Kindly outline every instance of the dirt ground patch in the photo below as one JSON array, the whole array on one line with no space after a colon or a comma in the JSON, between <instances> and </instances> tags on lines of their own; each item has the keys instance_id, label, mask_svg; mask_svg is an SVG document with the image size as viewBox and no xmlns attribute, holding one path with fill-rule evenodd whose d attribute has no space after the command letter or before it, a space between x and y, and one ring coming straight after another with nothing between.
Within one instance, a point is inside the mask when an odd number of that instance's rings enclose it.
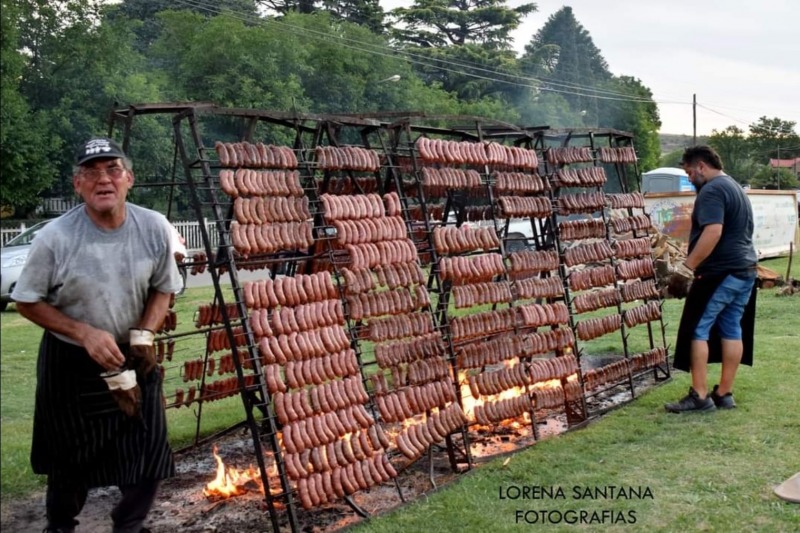
<instances>
[{"instance_id":1,"label":"dirt ground patch","mask_svg":"<svg viewBox=\"0 0 800 533\"><path fill-rule=\"evenodd\" d=\"M145 524L154 532L219 533L235 532L240 533L263 532L271 529L266 503L255 487L244 495L225 500L211 501L202 494L202 489L214 476L216 465L209 445L181 453L176 456L177 476L163 483L157 501ZM401 454L390 458L399 473L396 483L388 482L354 494L351 499L360 508L373 516L383 514L457 480L460 474L452 470L446 451L443 447L434 447L432 453L410 464ZM494 428L473 427L470 431L470 451L475 469L491 458L514 453L536 443L531 425L517 422ZM45 528L44 509L44 492L40 491L27 498L5 503L2 510L2 529L4 533L27 533ZM363 520L347 503L340 501L307 511L298 506L297 517L300 532L311 532L340 530ZM116 487L92 489L79 521L78 532L108 531L111 526L110 514L120 495ZM215 442L226 464L245 469L253 463L252 441L247 431L240 430L223 437ZM537 425L540 440L553 437L567 430L566 418L562 412L543 413ZM589 412L605 411L630 399L630 393L619 387L589 399ZM286 511L278 509L276 514L281 531L290 531ZM657 384L649 376L637 380L637 394ZM463 442L458 437L454 439L455 447L463 449Z\"/></svg>"}]
</instances>

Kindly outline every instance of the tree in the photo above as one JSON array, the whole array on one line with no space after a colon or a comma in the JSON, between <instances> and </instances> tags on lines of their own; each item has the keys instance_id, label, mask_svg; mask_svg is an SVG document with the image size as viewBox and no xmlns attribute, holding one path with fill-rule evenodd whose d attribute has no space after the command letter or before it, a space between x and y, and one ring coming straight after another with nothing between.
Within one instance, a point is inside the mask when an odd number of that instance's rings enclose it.
<instances>
[{"instance_id":1,"label":"tree","mask_svg":"<svg viewBox=\"0 0 800 533\"><path fill-rule=\"evenodd\" d=\"M723 162L725 172L741 183L745 184L750 183L750 179L755 171L751 145L743 130L733 125L721 131L713 130L708 140L708 144L719 154Z\"/></svg>"},{"instance_id":2,"label":"tree","mask_svg":"<svg viewBox=\"0 0 800 533\"><path fill-rule=\"evenodd\" d=\"M515 87L511 99L519 115L519 123L529 126L548 126L552 128L566 128L581 125L581 118L580 113L573 111L566 100L560 94L541 91L534 87Z\"/></svg>"},{"instance_id":3,"label":"tree","mask_svg":"<svg viewBox=\"0 0 800 533\"><path fill-rule=\"evenodd\" d=\"M769 159L788 158L800 157L800 137L795 130L796 123L791 121L785 121L777 117L769 118L762 116L759 121L749 126L749 138L754 157L758 162L766 163Z\"/></svg>"},{"instance_id":4,"label":"tree","mask_svg":"<svg viewBox=\"0 0 800 533\"><path fill-rule=\"evenodd\" d=\"M760 170L753 175L751 182L752 188L767 189L793 189L798 187L798 180L796 175L788 169L780 168L773 168L767 165L763 165Z\"/></svg>"},{"instance_id":5,"label":"tree","mask_svg":"<svg viewBox=\"0 0 800 533\"><path fill-rule=\"evenodd\" d=\"M257 3L272 12L282 15L286 15L290 13L295 13L310 14L319 11L319 4L324 0L257 0Z\"/></svg>"},{"instance_id":6,"label":"tree","mask_svg":"<svg viewBox=\"0 0 800 533\"><path fill-rule=\"evenodd\" d=\"M570 7L564 7L550 17L525 48L525 52L520 60L522 73L539 81L540 94L558 94L568 103L572 112L572 123L567 126L606 127L631 132L635 138L635 144L641 169L648 170L658 166L660 155L660 144L658 136L660 121L657 107L652 97L652 92L637 79L629 76L616 77L612 75L599 49L595 46L589 33L576 19Z\"/></svg>"},{"instance_id":7,"label":"tree","mask_svg":"<svg viewBox=\"0 0 800 533\"><path fill-rule=\"evenodd\" d=\"M384 24L385 13L378 0L323 0L324 9L330 13L333 19L353 23L367 28L372 32L378 34L384 33L385 29L385 22Z\"/></svg>"},{"instance_id":8,"label":"tree","mask_svg":"<svg viewBox=\"0 0 800 533\"><path fill-rule=\"evenodd\" d=\"M394 9L391 13L402 27L394 30L394 37L402 43L410 44L423 48L461 46L470 43L479 44L489 49L508 50L511 44L510 32L518 27L523 17L535 11L537 6L533 3L525 3L513 8L506 7L507 0L416 0L411 7Z\"/></svg>"},{"instance_id":9,"label":"tree","mask_svg":"<svg viewBox=\"0 0 800 533\"><path fill-rule=\"evenodd\" d=\"M378 55L366 54L360 49L354 49L346 44L352 41L363 43L362 48L389 51L387 37L372 33L366 27L348 23L331 24L328 12L311 15L290 15L285 19L294 29L296 41L289 44L302 55L297 63L289 68L288 73L296 73L303 89L303 105L300 110L337 113L355 113L369 111L419 110L434 113L459 113L459 103L455 97L443 90L439 83L426 83L418 78L406 60L402 57L383 53ZM399 82L381 81L399 75Z\"/></svg>"},{"instance_id":10,"label":"tree","mask_svg":"<svg viewBox=\"0 0 800 533\"><path fill-rule=\"evenodd\" d=\"M63 141L55 155L58 165L59 193L66 196L72 189L70 180L74 148L89 137L106 134L108 130L107 118L110 110L118 103L126 103L161 100L159 80L149 75L143 56L132 49L135 38L131 22L123 17L107 20L102 19L102 4L79 0L72 2L26 2L21 18L21 40L31 57L24 70L20 88L33 110L46 116L47 123L41 127ZM159 173L163 162L149 154L137 161L137 178ZM169 139L169 131L161 129L159 138ZM157 142L150 139L151 146Z\"/></svg>"},{"instance_id":11,"label":"tree","mask_svg":"<svg viewBox=\"0 0 800 533\"><path fill-rule=\"evenodd\" d=\"M599 99L597 123L591 125L613 128L632 133L641 171L647 171L656 168L659 163L661 149L658 133L661 124L657 106L653 101L651 91L635 78L627 76L622 76L613 78L602 86L613 95L607 98Z\"/></svg>"},{"instance_id":12,"label":"tree","mask_svg":"<svg viewBox=\"0 0 800 533\"><path fill-rule=\"evenodd\" d=\"M439 85L446 91L455 93L461 100L474 101L486 97L509 97L517 92L519 82L517 63L513 51L489 49L477 44L471 43L466 45L441 48L430 48L415 50L411 53L425 60L414 65L416 72L427 84Z\"/></svg>"},{"instance_id":13,"label":"tree","mask_svg":"<svg viewBox=\"0 0 800 533\"><path fill-rule=\"evenodd\" d=\"M393 35L402 48L403 52L411 56L418 74L429 84L440 84L444 90L456 93L459 99L474 102L485 97L510 101L517 92L519 69L515 55L510 46L511 42L510 32L518 26L523 17L536 9L535 4L527 3L514 8L506 7L506 0L470 0L464 1L418 0L410 8L399 8L392 11L392 15L401 26L393 31Z\"/></svg>"},{"instance_id":14,"label":"tree","mask_svg":"<svg viewBox=\"0 0 800 533\"><path fill-rule=\"evenodd\" d=\"M585 117L588 124L596 123L599 115L597 94L604 89L603 84L612 78L607 64L588 32L576 19L570 7L565 7L551 16L526 47L521 61L524 74L541 80L541 90L559 93L569 102L573 110L586 111Z\"/></svg>"},{"instance_id":15,"label":"tree","mask_svg":"<svg viewBox=\"0 0 800 533\"><path fill-rule=\"evenodd\" d=\"M0 172L2 179L0 186L0 206L14 208L15 216L22 217L30 213L39 203L42 192L48 188L55 178L57 165L52 155L58 149L62 141L49 130L45 114L31 109L20 90L20 83L28 58L21 53L19 24L20 12L17 3L3 1L0 17Z\"/></svg>"},{"instance_id":16,"label":"tree","mask_svg":"<svg viewBox=\"0 0 800 533\"><path fill-rule=\"evenodd\" d=\"M161 26L156 14L166 10L184 10L194 12L209 17L225 12L229 12L239 18L256 20L259 18L256 0L218 0L213 3L192 5L188 4L178 4L169 0L124 0L118 4L109 8L107 14L108 20L113 20L118 17L123 17L131 21L139 21L134 30L136 35L136 50L143 53L155 41L161 30Z\"/></svg>"},{"instance_id":17,"label":"tree","mask_svg":"<svg viewBox=\"0 0 800 533\"><path fill-rule=\"evenodd\" d=\"M659 167L679 167L681 162L684 151L684 149L677 149L679 150L674 150L662 155L659 162Z\"/></svg>"}]
</instances>

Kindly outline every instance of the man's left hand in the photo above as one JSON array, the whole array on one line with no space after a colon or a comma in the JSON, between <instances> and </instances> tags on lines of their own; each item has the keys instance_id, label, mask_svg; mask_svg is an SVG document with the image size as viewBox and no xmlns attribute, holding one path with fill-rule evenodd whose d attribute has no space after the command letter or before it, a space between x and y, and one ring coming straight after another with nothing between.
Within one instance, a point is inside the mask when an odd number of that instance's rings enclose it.
<instances>
[{"instance_id":1,"label":"man's left hand","mask_svg":"<svg viewBox=\"0 0 800 533\"><path fill-rule=\"evenodd\" d=\"M688 294L692 281L677 273L672 273L667 280L666 289L667 295L679 299L685 298Z\"/></svg>"}]
</instances>

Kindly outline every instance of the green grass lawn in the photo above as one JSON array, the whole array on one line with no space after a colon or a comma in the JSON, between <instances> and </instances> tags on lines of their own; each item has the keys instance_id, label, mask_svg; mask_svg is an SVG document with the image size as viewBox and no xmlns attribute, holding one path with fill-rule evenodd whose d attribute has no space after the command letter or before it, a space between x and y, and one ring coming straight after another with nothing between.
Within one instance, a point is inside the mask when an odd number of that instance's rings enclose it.
<instances>
[{"instance_id":1,"label":"green grass lawn","mask_svg":"<svg viewBox=\"0 0 800 533\"><path fill-rule=\"evenodd\" d=\"M542 526L515 521L515 510L534 511L527 516L532 521L537 511L609 511L633 512L636 524L574 525L547 525L547 530L602 529L626 531L800 531L800 505L786 504L772 495L773 486L800 470L800 409L796 406L800 381L800 296L776 298L774 290L763 290L759 296L755 366L742 368L736 385L737 410L703 415L671 415L664 412L662 404L684 395L689 383L688 374L677 373L674 380L583 429L544 441L505 460L495 460L459 478L457 482L387 516L374 519L359 527L366 531L479 530L500 531ZM35 383L35 362L41 330L18 315L13 307L0 315L2 334L0 369L0 431L2 435L2 476L0 488L4 505L43 486L43 479L32 474L28 461ZM211 404L204 414L201 433L210 434L244 418L239 398ZM648 487L653 499L573 499L572 488L612 486ZM196 419L191 409L169 409L170 438L177 447L187 444L195 437ZM566 499L511 500L499 498L499 492L521 486L563 487ZM212 289L190 289L176 302L183 328L190 329L193 309L212 300ZM667 342L673 344L682 301L666 301ZM190 336L176 348L176 361L201 356L203 346ZM763 263L785 276L788 260L779 258ZM613 351L619 347L609 342L589 346L592 352ZM800 279L800 260L792 266L792 276ZM717 379L719 369L715 365L709 379ZM169 380L166 390L177 385Z\"/></svg>"}]
</instances>

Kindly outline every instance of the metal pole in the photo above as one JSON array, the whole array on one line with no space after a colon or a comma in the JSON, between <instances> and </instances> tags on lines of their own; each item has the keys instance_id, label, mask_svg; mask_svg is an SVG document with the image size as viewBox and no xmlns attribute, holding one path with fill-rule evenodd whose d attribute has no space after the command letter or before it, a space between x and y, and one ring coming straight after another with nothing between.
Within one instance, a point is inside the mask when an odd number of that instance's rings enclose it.
<instances>
[{"instance_id":1,"label":"metal pole","mask_svg":"<svg viewBox=\"0 0 800 533\"><path fill-rule=\"evenodd\" d=\"M693 116L693 146L697 145L697 131L696 108L697 104L696 99L696 92L693 96L692 112Z\"/></svg>"}]
</instances>

